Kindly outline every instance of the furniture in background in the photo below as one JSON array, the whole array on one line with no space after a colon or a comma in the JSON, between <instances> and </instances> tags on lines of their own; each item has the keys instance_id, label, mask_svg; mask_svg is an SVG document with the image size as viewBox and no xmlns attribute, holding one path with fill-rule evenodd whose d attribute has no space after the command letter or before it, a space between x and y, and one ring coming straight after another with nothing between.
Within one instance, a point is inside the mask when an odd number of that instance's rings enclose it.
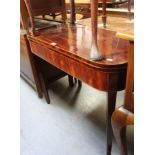
<instances>
[{"instance_id":1,"label":"furniture in background","mask_svg":"<svg viewBox=\"0 0 155 155\"><path fill-rule=\"evenodd\" d=\"M37 91L39 97L42 98L43 95L43 93L48 104L49 102L50 104L50 97L49 99L48 89L52 82L67 75L67 74L53 66L49 64L43 60L38 57L34 56L31 51L27 37L29 25L28 21L29 17L26 6L25 5L24 0L21 0L20 3L20 16L21 24L20 43L20 73L23 78ZM75 85L74 84L73 78L69 75L68 74L69 84L71 86ZM37 21L37 25L40 25L41 27L47 24L48 23L39 23L40 20Z\"/></svg>"},{"instance_id":2,"label":"furniture in background","mask_svg":"<svg viewBox=\"0 0 155 155\"><path fill-rule=\"evenodd\" d=\"M133 14L131 12L131 1L133 0L99 0L100 4L102 4L101 6L99 5L100 8L102 5L102 9L101 11L103 26L106 27L106 23L107 23L106 19L108 10L107 11L107 7L114 8L121 8L121 5L127 4L127 10L128 10L127 14L130 19ZM122 11L117 11L121 14L123 14ZM113 14L117 13L115 12L111 13Z\"/></svg>"},{"instance_id":3,"label":"furniture in background","mask_svg":"<svg viewBox=\"0 0 155 155\"><path fill-rule=\"evenodd\" d=\"M133 92L134 82L134 39L133 35L129 34L125 34L119 33L118 32L117 37L124 39L129 40L130 44L130 49L128 53L128 65L127 72L126 87L125 94L124 105L123 105L114 111L112 117L112 125L115 138L118 145L120 149L121 153L121 155L127 155L128 153L127 154L126 136L126 126L129 125L133 125L134 123L134 96Z\"/></svg>"},{"instance_id":4,"label":"furniture in background","mask_svg":"<svg viewBox=\"0 0 155 155\"><path fill-rule=\"evenodd\" d=\"M38 72L36 69L36 68L32 54L30 51L30 48L29 43L27 38L28 20L28 15L27 10L25 5L24 0L20 0L20 74L22 78L26 81L36 90L39 97L42 98L43 96L42 88L41 85Z\"/></svg>"},{"instance_id":5,"label":"furniture in background","mask_svg":"<svg viewBox=\"0 0 155 155\"><path fill-rule=\"evenodd\" d=\"M52 14L60 12L62 13L62 21L65 22L66 18L66 13L65 0L38 0L40 1L36 0L24 0L27 8L28 12L30 18L31 30L32 35L35 35L35 16L44 15L42 16Z\"/></svg>"},{"instance_id":6,"label":"furniture in background","mask_svg":"<svg viewBox=\"0 0 155 155\"><path fill-rule=\"evenodd\" d=\"M111 14L115 15L115 14L127 16L129 14L126 10L122 11L119 10L120 6L121 8L123 4L124 5L128 6L128 10L131 10L131 5L129 5L130 4L131 0L98 0L98 9L99 13L102 17L102 19L104 27L106 26L106 14ZM74 21L75 21L75 16L76 14L80 14L83 15L82 19L87 18L89 18L91 13L91 5L90 0L66 0L66 4L67 12L71 13ZM115 11L112 11L111 8L115 8ZM130 12L130 15L133 15L133 12ZM109 9L106 9L107 8Z\"/></svg>"},{"instance_id":7,"label":"furniture in background","mask_svg":"<svg viewBox=\"0 0 155 155\"><path fill-rule=\"evenodd\" d=\"M39 97L42 98L43 96L41 84L39 79L39 75L36 69L36 68L32 54L30 51L30 48L29 43L27 38L27 34L26 31L22 30L21 29L20 36L20 73L21 77L25 80L36 90Z\"/></svg>"}]
</instances>

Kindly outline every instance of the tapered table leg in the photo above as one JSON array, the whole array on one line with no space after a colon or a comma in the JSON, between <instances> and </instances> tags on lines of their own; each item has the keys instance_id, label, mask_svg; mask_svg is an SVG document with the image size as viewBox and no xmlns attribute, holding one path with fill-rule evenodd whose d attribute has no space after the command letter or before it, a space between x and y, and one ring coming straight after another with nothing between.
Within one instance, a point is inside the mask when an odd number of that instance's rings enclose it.
<instances>
[{"instance_id":1,"label":"tapered table leg","mask_svg":"<svg viewBox=\"0 0 155 155\"><path fill-rule=\"evenodd\" d=\"M113 137L113 133L112 129L111 120L112 114L115 109L116 100L117 92L117 91L113 92L108 92L108 98L107 113L107 117L106 128L107 144L107 148L106 152L107 150L107 155L111 155L112 141Z\"/></svg>"},{"instance_id":2,"label":"tapered table leg","mask_svg":"<svg viewBox=\"0 0 155 155\"><path fill-rule=\"evenodd\" d=\"M68 76L69 86L71 87L75 86L74 85L73 77L69 75Z\"/></svg>"}]
</instances>

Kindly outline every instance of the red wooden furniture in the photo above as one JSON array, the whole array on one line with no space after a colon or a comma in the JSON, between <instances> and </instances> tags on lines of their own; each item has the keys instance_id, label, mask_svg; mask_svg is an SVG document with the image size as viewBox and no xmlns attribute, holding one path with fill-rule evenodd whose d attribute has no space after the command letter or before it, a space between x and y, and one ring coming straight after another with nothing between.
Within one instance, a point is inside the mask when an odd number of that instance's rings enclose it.
<instances>
[{"instance_id":1,"label":"red wooden furniture","mask_svg":"<svg viewBox=\"0 0 155 155\"><path fill-rule=\"evenodd\" d=\"M21 26L20 45L20 67L21 75L33 88L37 90L38 95L41 99L44 94L47 103L50 103L50 100L48 92L48 88L50 87L51 83L58 79L63 77L67 75L67 74L55 67L51 65L45 61L36 56L32 54L29 43L27 39L28 29L29 28L28 21L29 16L24 0L20 0L20 12ZM50 22L47 23L47 21L45 24L39 20L35 23L38 26L42 27ZM73 78L69 75L68 74L69 85L72 86L74 85ZM81 84L79 81L79 86L81 86Z\"/></svg>"},{"instance_id":2,"label":"red wooden furniture","mask_svg":"<svg viewBox=\"0 0 155 155\"><path fill-rule=\"evenodd\" d=\"M82 8L81 9L81 13L83 9L84 10L85 9L81 7L83 6L85 6L85 8L88 8L86 9L88 12L86 14L90 14L91 10L90 12L92 6L91 5L92 3L88 0L84 0L86 1L78 1L77 0L76 5L79 5L77 6ZM67 2L70 1L70 5L71 19L71 23L74 23L76 19L75 18L75 0L67 0ZM106 0L102 0L103 12L102 16L104 27L106 24ZM97 1L96 5L98 6L98 0ZM88 15L85 16L87 17Z\"/></svg>"},{"instance_id":3,"label":"red wooden furniture","mask_svg":"<svg viewBox=\"0 0 155 155\"><path fill-rule=\"evenodd\" d=\"M28 19L28 15L27 10L25 5L24 0L20 0L20 25L21 29L20 34L20 73L21 77L33 87L36 91L39 97L42 98L43 96L42 88L41 85L37 69L36 68L33 57L32 55L27 37Z\"/></svg>"},{"instance_id":4,"label":"red wooden furniture","mask_svg":"<svg viewBox=\"0 0 155 155\"><path fill-rule=\"evenodd\" d=\"M106 27L106 0L102 0L102 18L103 26Z\"/></svg>"},{"instance_id":5,"label":"red wooden furniture","mask_svg":"<svg viewBox=\"0 0 155 155\"><path fill-rule=\"evenodd\" d=\"M129 46L129 42L122 39L117 39L114 32L103 29L97 29L97 0L92 0L91 2L92 10L91 8L92 26L92 31L90 28L75 24L76 25L65 24L59 27L60 28L54 27L37 31L35 35L28 35L32 53L51 64L67 73L72 76L84 82L97 89L108 92L107 115L107 155L111 155L112 137L111 116L115 108L115 106L117 91L125 89L126 72L127 66L127 53ZM96 50L95 54L92 54L92 42L97 50ZM72 18L72 23L74 23L74 18Z\"/></svg>"},{"instance_id":6,"label":"red wooden furniture","mask_svg":"<svg viewBox=\"0 0 155 155\"><path fill-rule=\"evenodd\" d=\"M126 85L126 89L125 96L124 105L115 110L112 116L112 125L115 138L121 151L121 155L127 155L126 135L126 126L129 125L133 125L134 123L134 97L133 93L134 79L134 40L133 35L122 34L118 33L117 36L119 37L130 41L130 49L128 55L128 65L127 74Z\"/></svg>"},{"instance_id":7,"label":"red wooden furniture","mask_svg":"<svg viewBox=\"0 0 155 155\"><path fill-rule=\"evenodd\" d=\"M92 45L90 53L90 59L96 61L102 60L103 58L103 53L100 52L98 48L97 39L97 33L98 27L97 29L98 21L98 0L92 0L91 3L91 19L92 35L92 42L91 47Z\"/></svg>"},{"instance_id":8,"label":"red wooden furniture","mask_svg":"<svg viewBox=\"0 0 155 155\"><path fill-rule=\"evenodd\" d=\"M106 27L106 15L107 17L106 13L107 15L106 10L106 4L109 3L113 3L114 7L116 5L118 5L128 2L128 6L127 4L128 10L128 15L130 19L131 15L131 1L133 0L121 0L117 1L113 0L100 0L98 1L102 2L102 18L103 26Z\"/></svg>"},{"instance_id":9,"label":"red wooden furniture","mask_svg":"<svg viewBox=\"0 0 155 155\"><path fill-rule=\"evenodd\" d=\"M39 76L35 66L34 60L32 56L32 52L31 54L30 49L29 43L27 38L27 34L23 32L21 32L20 35L20 74L22 78L32 86L36 91L39 97L42 98L43 96L43 94L40 81L39 78Z\"/></svg>"},{"instance_id":10,"label":"red wooden furniture","mask_svg":"<svg viewBox=\"0 0 155 155\"><path fill-rule=\"evenodd\" d=\"M74 23L76 19L75 20L75 15L76 13L80 13L83 14L84 17L82 18L86 18L90 17L91 11L91 4L90 0L76 0L78 1L72 0L66 0L67 5L67 9L70 4L70 9L72 20L71 18L71 23ZM120 1L116 0L98 0L98 7L102 7L102 11L101 11L103 26L106 27L106 19L107 13L106 9L107 7L112 8L114 7L128 2L128 11L129 17L130 17L132 13L131 12L131 1L133 0L118 0ZM121 12L118 13L121 14ZM114 14L117 12L113 13ZM124 12L123 14L125 14Z\"/></svg>"},{"instance_id":11,"label":"red wooden furniture","mask_svg":"<svg viewBox=\"0 0 155 155\"><path fill-rule=\"evenodd\" d=\"M100 61L94 61L90 60L90 53L92 38L92 34L91 30L84 27L84 29L77 25L73 26L69 25L64 26L58 31L57 28L53 28L39 31L36 37L31 35L28 36L32 52L36 55L44 60L60 69L74 77L84 82L97 89L108 92L107 121L107 154L110 154L111 150L112 139L111 116L115 108L115 104L117 91L125 89L125 85L127 62L127 50L129 46L128 42L121 39L117 39L115 36L115 32L111 32L106 30L100 29L98 31L98 43L99 43L98 47L100 51L104 56L104 59ZM105 42L104 40L110 40L111 44ZM103 46L103 41L105 43ZM69 35L72 34L72 36ZM115 45L118 44L118 46Z\"/></svg>"}]
</instances>

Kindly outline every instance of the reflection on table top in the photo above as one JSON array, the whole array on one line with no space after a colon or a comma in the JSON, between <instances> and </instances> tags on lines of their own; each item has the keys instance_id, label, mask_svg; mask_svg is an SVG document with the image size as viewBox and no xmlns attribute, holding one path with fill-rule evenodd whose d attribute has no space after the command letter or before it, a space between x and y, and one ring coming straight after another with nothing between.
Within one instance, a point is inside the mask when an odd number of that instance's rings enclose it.
<instances>
[{"instance_id":1,"label":"reflection on table top","mask_svg":"<svg viewBox=\"0 0 155 155\"><path fill-rule=\"evenodd\" d=\"M129 42L125 40L121 39L120 39L115 36L116 32L103 29L99 29L98 32L98 46L100 51L104 56L105 59L101 61L90 61L89 56L90 58L91 41L92 37L91 36L91 29L89 26L85 26L77 24L77 25L73 26L67 25L63 25L61 26L59 25L55 27L42 30L39 30L38 35L34 37L33 36L29 36L30 40L51 49L51 50L55 50L69 57L70 57L74 58L78 60L79 59L86 63L89 63L89 65L94 65L100 67L106 66L106 68L115 68L126 65L127 61L127 53L129 45Z\"/></svg>"}]
</instances>

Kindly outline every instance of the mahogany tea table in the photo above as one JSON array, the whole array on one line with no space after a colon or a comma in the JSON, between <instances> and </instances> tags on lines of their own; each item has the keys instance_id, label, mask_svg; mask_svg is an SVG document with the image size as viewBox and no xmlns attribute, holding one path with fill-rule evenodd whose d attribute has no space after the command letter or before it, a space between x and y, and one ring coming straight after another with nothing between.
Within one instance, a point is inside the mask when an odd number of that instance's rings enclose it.
<instances>
[{"instance_id":1,"label":"mahogany tea table","mask_svg":"<svg viewBox=\"0 0 155 155\"><path fill-rule=\"evenodd\" d=\"M99 51L104 55L104 59L100 61L92 61L90 58L90 53L92 36L91 34L92 32L90 27L85 26L76 24L74 25L64 24L61 26L44 29L36 32L36 36L29 35L28 37L31 47L32 53L51 64L67 73L72 76L78 79L99 90L107 92L107 125L106 129L107 133L107 155L110 155L111 153L112 140L113 136L111 124L111 117L115 107L117 91L120 91L125 89L126 76L128 55L129 41L118 38L115 36L115 32L102 29L98 29L98 41L97 39Z\"/></svg>"}]
</instances>

